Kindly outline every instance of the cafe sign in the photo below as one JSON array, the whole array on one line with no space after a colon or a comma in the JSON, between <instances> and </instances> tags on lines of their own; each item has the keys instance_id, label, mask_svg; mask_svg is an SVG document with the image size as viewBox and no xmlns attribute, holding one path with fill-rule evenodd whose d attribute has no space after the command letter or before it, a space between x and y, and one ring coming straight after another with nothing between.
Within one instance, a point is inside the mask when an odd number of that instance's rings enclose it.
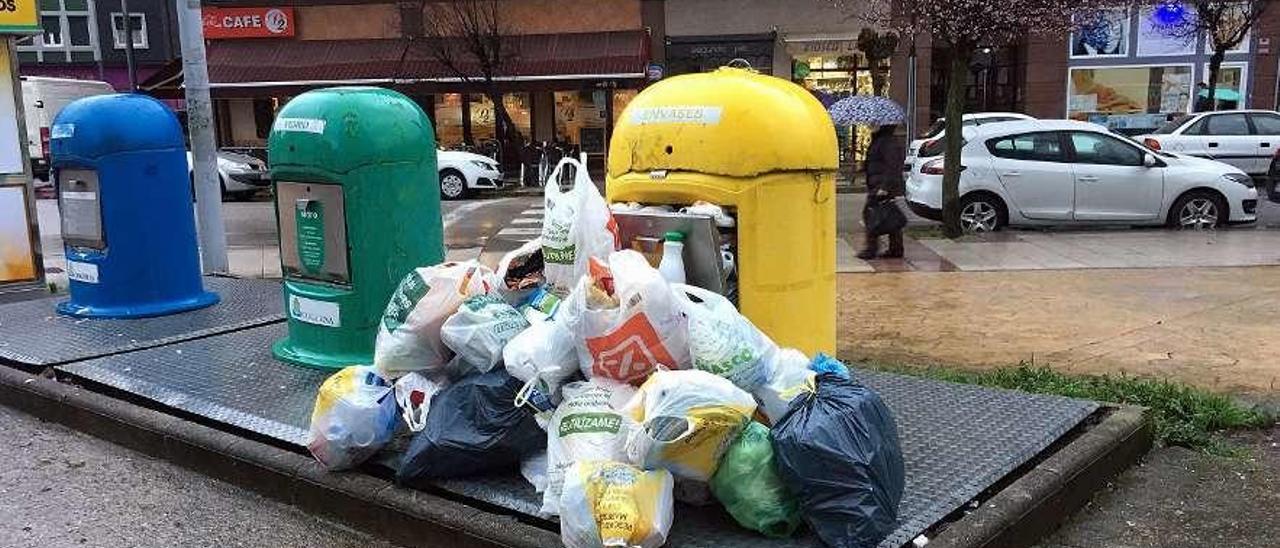
<instances>
[{"instance_id":1,"label":"cafe sign","mask_svg":"<svg viewBox=\"0 0 1280 548\"><path fill-rule=\"evenodd\" d=\"M292 7L255 7L233 8L203 7L202 12L204 38L209 39L250 38L286 38L295 36L295 17Z\"/></svg>"},{"instance_id":2,"label":"cafe sign","mask_svg":"<svg viewBox=\"0 0 1280 548\"><path fill-rule=\"evenodd\" d=\"M0 33L15 34L30 34L42 32L39 20L39 13L37 7L36 0L0 0Z\"/></svg>"}]
</instances>

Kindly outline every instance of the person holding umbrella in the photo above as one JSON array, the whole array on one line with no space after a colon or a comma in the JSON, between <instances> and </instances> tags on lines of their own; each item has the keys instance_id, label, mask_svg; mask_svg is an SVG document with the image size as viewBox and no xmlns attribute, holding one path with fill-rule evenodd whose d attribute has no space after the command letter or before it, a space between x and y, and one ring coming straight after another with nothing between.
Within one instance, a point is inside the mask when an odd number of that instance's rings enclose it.
<instances>
[{"instance_id":1,"label":"person holding umbrella","mask_svg":"<svg viewBox=\"0 0 1280 548\"><path fill-rule=\"evenodd\" d=\"M903 139L895 135L898 125L905 120L905 113L900 105L886 97L870 95L855 95L838 101L827 109L835 125L860 125L876 127L867 151L865 165L867 196L863 211L866 240L865 248L856 256L867 261L879 255L879 236L888 235L889 248L882 258L901 258L903 254L903 230L907 218L892 200L906 193L902 170L906 154Z\"/></svg>"},{"instance_id":2,"label":"person holding umbrella","mask_svg":"<svg viewBox=\"0 0 1280 548\"><path fill-rule=\"evenodd\" d=\"M902 170L906 155L903 140L895 135L897 125L881 125L873 134L867 152L865 165L867 196L863 211L866 239L864 249L856 255L859 259L868 260L876 258L902 258L904 253L902 229L906 219L893 200L905 192ZM881 235L888 235L889 248L883 255L879 255L879 241Z\"/></svg>"}]
</instances>

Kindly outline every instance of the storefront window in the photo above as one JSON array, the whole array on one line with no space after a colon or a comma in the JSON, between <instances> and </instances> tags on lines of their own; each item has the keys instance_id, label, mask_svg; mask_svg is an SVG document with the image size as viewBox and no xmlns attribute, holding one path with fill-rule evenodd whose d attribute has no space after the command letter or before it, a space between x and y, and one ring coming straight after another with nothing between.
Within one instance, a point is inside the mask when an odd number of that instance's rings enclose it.
<instances>
[{"instance_id":1,"label":"storefront window","mask_svg":"<svg viewBox=\"0 0 1280 548\"><path fill-rule=\"evenodd\" d=\"M517 131L526 139L531 139L532 133L531 118L532 104L529 93L510 93L503 96L503 104Z\"/></svg>"},{"instance_id":2,"label":"storefront window","mask_svg":"<svg viewBox=\"0 0 1280 548\"><path fill-rule=\"evenodd\" d=\"M479 144L496 138L495 114L493 104L488 97L482 94L471 94L469 99L471 134L475 144Z\"/></svg>"},{"instance_id":3,"label":"storefront window","mask_svg":"<svg viewBox=\"0 0 1280 548\"><path fill-rule=\"evenodd\" d=\"M437 142L439 146L447 148L455 147L463 143L464 137L462 118L462 96L456 93L436 95L434 103L434 119Z\"/></svg>"},{"instance_id":4,"label":"storefront window","mask_svg":"<svg viewBox=\"0 0 1280 548\"><path fill-rule=\"evenodd\" d=\"M1192 81L1192 67L1188 65L1152 66L1103 68L1070 68L1068 99L1068 118L1102 124L1111 128L1128 132L1160 127L1170 115L1188 112L1191 105Z\"/></svg>"},{"instance_id":5,"label":"storefront window","mask_svg":"<svg viewBox=\"0 0 1280 548\"><path fill-rule=\"evenodd\" d=\"M1231 110L1239 108L1246 93L1246 69L1243 63L1221 65L1216 86L1215 99L1216 105L1211 108L1207 105L1208 97L1207 90L1199 92L1201 102L1196 110ZM1202 81L1207 83L1209 76L1209 67L1206 63L1203 68L1203 76Z\"/></svg>"},{"instance_id":6,"label":"storefront window","mask_svg":"<svg viewBox=\"0 0 1280 548\"><path fill-rule=\"evenodd\" d=\"M605 90L592 90L588 91L555 92L555 132L557 141L583 146L587 153L603 153L605 145L604 135L607 117L606 103L609 93Z\"/></svg>"}]
</instances>

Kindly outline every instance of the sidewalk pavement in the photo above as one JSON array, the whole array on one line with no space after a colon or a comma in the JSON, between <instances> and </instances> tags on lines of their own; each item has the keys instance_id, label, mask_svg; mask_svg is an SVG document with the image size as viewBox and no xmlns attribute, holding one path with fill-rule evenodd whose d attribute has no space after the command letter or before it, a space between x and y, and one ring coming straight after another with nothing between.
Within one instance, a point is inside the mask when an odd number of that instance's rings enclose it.
<instances>
[{"instance_id":1,"label":"sidewalk pavement","mask_svg":"<svg viewBox=\"0 0 1280 548\"><path fill-rule=\"evenodd\" d=\"M1174 379L1212 390L1274 399L1280 396L1280 342L1274 326L1280 325L1280 267L1230 268L1100 269L986 272L908 272L890 276L875 274L840 274L837 297L839 354L843 359L954 366L980 369L1029 361L1073 373L1140 375Z\"/></svg>"},{"instance_id":2,"label":"sidewalk pavement","mask_svg":"<svg viewBox=\"0 0 1280 548\"><path fill-rule=\"evenodd\" d=\"M8 407L0 406L0 458L6 465L0 473L0 500L4 500L0 518L0 546L89 547L115 547L160 548L177 546L228 547L232 546L392 548L387 542L310 515L298 509L179 466L55 424L44 422Z\"/></svg>"},{"instance_id":3,"label":"sidewalk pavement","mask_svg":"<svg viewBox=\"0 0 1280 548\"><path fill-rule=\"evenodd\" d=\"M995 233L965 236L955 241L932 235L911 238L912 233L938 225L908 213L908 226L903 259L863 261L856 258L856 249L861 247L863 236L860 214L865 194L841 195L838 200L838 225L837 272L899 272L1004 271L1124 268L1212 267L1280 265L1280 232L1268 223L1203 231L1175 231L1159 228L1136 229L1112 228L1061 230L1006 229ZM1280 205L1269 204L1264 207L1280 209ZM1280 213L1267 211L1272 217Z\"/></svg>"}]
</instances>

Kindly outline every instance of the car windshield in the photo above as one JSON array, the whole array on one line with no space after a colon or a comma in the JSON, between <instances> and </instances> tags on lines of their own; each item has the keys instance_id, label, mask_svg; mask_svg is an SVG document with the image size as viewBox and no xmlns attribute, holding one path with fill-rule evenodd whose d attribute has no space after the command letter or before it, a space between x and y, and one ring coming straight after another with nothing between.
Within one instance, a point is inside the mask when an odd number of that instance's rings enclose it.
<instances>
[{"instance_id":1,"label":"car windshield","mask_svg":"<svg viewBox=\"0 0 1280 548\"><path fill-rule=\"evenodd\" d=\"M1154 131L1153 134L1171 134L1184 124L1191 116L1186 114L1182 114L1174 117Z\"/></svg>"}]
</instances>

